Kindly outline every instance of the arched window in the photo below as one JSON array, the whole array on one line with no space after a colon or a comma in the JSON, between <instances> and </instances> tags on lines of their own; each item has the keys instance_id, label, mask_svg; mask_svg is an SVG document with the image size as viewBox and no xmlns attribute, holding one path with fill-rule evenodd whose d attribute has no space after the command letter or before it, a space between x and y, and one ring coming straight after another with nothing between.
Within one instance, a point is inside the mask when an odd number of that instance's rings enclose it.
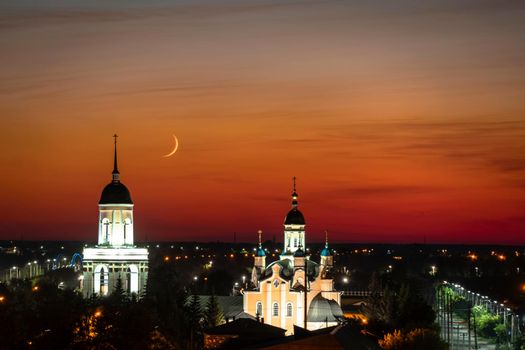
<instances>
[{"instance_id":1,"label":"arched window","mask_svg":"<svg viewBox=\"0 0 525 350\"><path fill-rule=\"evenodd\" d=\"M262 317L262 302L257 302L256 305L256 315L260 317Z\"/></svg>"},{"instance_id":2,"label":"arched window","mask_svg":"<svg viewBox=\"0 0 525 350\"><path fill-rule=\"evenodd\" d=\"M131 294L132 291L131 286L131 277L132 273L130 268L128 267L126 271L126 283L125 288L124 288L127 293Z\"/></svg>"},{"instance_id":3,"label":"arched window","mask_svg":"<svg viewBox=\"0 0 525 350\"><path fill-rule=\"evenodd\" d=\"M274 303L273 306L273 316L279 316L279 307L278 303Z\"/></svg>"},{"instance_id":4,"label":"arched window","mask_svg":"<svg viewBox=\"0 0 525 350\"><path fill-rule=\"evenodd\" d=\"M104 268L101 268L100 272L99 283L100 281L99 288L99 294L102 295L107 295L108 291L108 277L107 273Z\"/></svg>"},{"instance_id":5,"label":"arched window","mask_svg":"<svg viewBox=\"0 0 525 350\"><path fill-rule=\"evenodd\" d=\"M124 242L122 243L126 244L127 242L126 243L127 237L127 225L128 227L131 223L131 219L129 218L125 218L124 223L124 238L123 236Z\"/></svg>"},{"instance_id":6,"label":"arched window","mask_svg":"<svg viewBox=\"0 0 525 350\"><path fill-rule=\"evenodd\" d=\"M102 221L102 223L104 226L103 231L104 229L104 243L108 243L109 239L109 227L110 223L108 218L104 218Z\"/></svg>"},{"instance_id":7,"label":"arched window","mask_svg":"<svg viewBox=\"0 0 525 350\"><path fill-rule=\"evenodd\" d=\"M292 311L293 313L292 304L290 303L287 304L286 312L286 316L288 317L292 317Z\"/></svg>"}]
</instances>

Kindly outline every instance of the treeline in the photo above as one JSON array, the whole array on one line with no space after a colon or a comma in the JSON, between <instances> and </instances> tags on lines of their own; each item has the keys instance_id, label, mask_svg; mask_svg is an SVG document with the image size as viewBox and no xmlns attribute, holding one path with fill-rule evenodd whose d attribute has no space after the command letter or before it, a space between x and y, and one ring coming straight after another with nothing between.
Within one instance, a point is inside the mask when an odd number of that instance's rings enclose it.
<instances>
[{"instance_id":1,"label":"treeline","mask_svg":"<svg viewBox=\"0 0 525 350\"><path fill-rule=\"evenodd\" d=\"M151 268L146 291L142 296L125 294L120 281L108 297L84 299L78 291L58 288L59 281L46 276L34 284L27 280L12 280L9 285L0 285L0 349L172 349L198 349L202 347L202 329L216 325L222 321L222 313L215 297L210 298L208 304L203 307L188 296L193 292L181 284L173 265L169 264L160 264Z\"/></svg>"}]
</instances>

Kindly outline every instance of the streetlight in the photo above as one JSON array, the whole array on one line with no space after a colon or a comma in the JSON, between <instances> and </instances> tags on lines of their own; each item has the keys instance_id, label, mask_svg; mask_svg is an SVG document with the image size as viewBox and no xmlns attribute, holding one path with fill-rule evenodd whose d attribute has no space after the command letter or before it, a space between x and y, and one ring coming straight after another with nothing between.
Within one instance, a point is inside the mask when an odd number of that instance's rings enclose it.
<instances>
[{"instance_id":1,"label":"streetlight","mask_svg":"<svg viewBox=\"0 0 525 350\"><path fill-rule=\"evenodd\" d=\"M344 276L342 280L344 285L344 288L347 293L348 290L348 284L349 280L347 276Z\"/></svg>"}]
</instances>

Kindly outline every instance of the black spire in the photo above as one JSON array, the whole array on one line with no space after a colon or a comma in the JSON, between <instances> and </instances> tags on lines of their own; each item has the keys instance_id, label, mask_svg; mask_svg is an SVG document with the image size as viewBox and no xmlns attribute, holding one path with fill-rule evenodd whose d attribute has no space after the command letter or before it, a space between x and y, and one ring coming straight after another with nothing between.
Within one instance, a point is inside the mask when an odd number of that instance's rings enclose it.
<instances>
[{"instance_id":1,"label":"black spire","mask_svg":"<svg viewBox=\"0 0 525 350\"><path fill-rule=\"evenodd\" d=\"M118 168L117 159L117 139L118 135L116 134L114 134L114 168L112 174L113 182L118 182L120 181Z\"/></svg>"}]
</instances>

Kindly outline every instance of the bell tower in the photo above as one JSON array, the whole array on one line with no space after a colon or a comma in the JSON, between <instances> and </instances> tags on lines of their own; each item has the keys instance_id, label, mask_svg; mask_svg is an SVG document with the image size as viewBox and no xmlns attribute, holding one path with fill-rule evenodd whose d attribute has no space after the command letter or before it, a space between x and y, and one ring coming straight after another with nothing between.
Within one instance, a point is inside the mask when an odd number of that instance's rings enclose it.
<instances>
[{"instance_id":1,"label":"bell tower","mask_svg":"<svg viewBox=\"0 0 525 350\"><path fill-rule=\"evenodd\" d=\"M289 257L292 255L301 247L305 248L305 222L303 214L298 210L298 195L296 189L296 177L293 178L292 207L285 218L284 225L284 243L283 252L281 258L285 257Z\"/></svg>"},{"instance_id":2,"label":"bell tower","mask_svg":"<svg viewBox=\"0 0 525 350\"><path fill-rule=\"evenodd\" d=\"M130 193L126 186L120 182L120 174L118 170L117 151L117 135L114 135L114 167L112 173L112 180L103 190L99 203L98 244L101 245L114 246L133 245L134 241L133 236L133 204Z\"/></svg>"},{"instance_id":3,"label":"bell tower","mask_svg":"<svg viewBox=\"0 0 525 350\"><path fill-rule=\"evenodd\" d=\"M125 291L130 295L135 294L139 297L145 289L148 273L148 249L134 246L133 217L133 204L130 193L126 186L121 183L117 159L117 135L114 135L114 155L112 177L111 182L104 187L98 204L99 208L98 235L98 246L83 248L83 274L81 280L81 288L85 297L96 295L103 296L111 294L114 290L119 279Z\"/></svg>"}]
</instances>

